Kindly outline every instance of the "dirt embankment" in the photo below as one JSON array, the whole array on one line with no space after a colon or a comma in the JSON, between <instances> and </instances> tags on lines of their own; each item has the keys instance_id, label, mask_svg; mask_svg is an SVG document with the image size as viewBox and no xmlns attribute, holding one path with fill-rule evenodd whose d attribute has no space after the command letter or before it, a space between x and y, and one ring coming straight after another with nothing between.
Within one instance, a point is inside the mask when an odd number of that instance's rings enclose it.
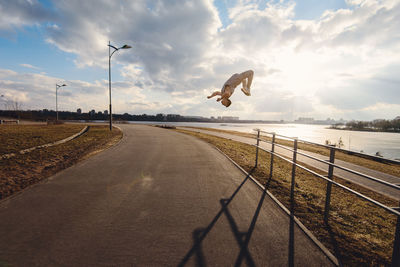
<instances>
[{"instance_id":1,"label":"dirt embankment","mask_svg":"<svg viewBox=\"0 0 400 267\"><path fill-rule=\"evenodd\" d=\"M25 154L16 153L15 157L0 160L0 199L7 197L58 172L93 154L111 146L120 140L122 136L122 132L115 127L111 133L107 126L91 126L88 132L75 139L65 143L51 147L38 149ZM14 153L24 149L60 140L79 132L86 125L51 125L47 126L18 125L14 126L1 126L0 133L0 155L8 153Z\"/></svg>"}]
</instances>

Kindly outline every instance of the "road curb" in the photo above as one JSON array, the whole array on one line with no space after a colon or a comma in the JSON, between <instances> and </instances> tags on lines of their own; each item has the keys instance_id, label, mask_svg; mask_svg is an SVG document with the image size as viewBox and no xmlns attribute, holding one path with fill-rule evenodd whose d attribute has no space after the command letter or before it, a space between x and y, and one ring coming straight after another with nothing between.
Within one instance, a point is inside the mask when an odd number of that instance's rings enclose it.
<instances>
[{"instance_id":1,"label":"road curb","mask_svg":"<svg viewBox=\"0 0 400 267\"><path fill-rule=\"evenodd\" d=\"M125 136L124 131L118 126L113 125L113 127L114 127L120 130L122 134L122 136L118 142L114 144L110 147L108 148L114 147L120 144L124 138Z\"/></svg>"}]
</instances>

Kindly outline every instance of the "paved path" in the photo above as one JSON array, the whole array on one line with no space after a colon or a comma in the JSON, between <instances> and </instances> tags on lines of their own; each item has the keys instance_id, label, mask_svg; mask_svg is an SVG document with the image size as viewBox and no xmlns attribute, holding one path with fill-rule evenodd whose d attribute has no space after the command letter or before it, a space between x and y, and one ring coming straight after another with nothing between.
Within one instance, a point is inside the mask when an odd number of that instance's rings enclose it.
<instances>
[{"instance_id":1,"label":"paved path","mask_svg":"<svg viewBox=\"0 0 400 267\"><path fill-rule=\"evenodd\" d=\"M354 182L375 191L398 200L400 200L400 190L399 190L354 174L335 168L334 171L334 175L341 178ZM339 160L335 160L335 164L360 172L379 179L384 180L390 183L399 184L400 182L400 177L373 170L354 164ZM256 144L256 139L230 134L212 131L184 127L180 127L181 129L204 133L220 137L227 138L232 140L254 145ZM297 156L297 160L306 164L327 172L328 170L328 165L298 154ZM291 158L293 153L280 147L275 146L275 152L288 157ZM299 150L314 157L324 160L329 160L329 158L315 153ZM271 144L263 142L260 142L260 147L271 151Z\"/></svg>"},{"instance_id":2,"label":"paved path","mask_svg":"<svg viewBox=\"0 0 400 267\"><path fill-rule=\"evenodd\" d=\"M16 266L215 266L234 266L235 262L247 266L287 266L290 255L294 255L295 266L330 266L331 262L295 224L294 231L289 231L290 221L287 215L266 195L228 160L211 146L196 138L169 130L146 126L122 125L124 137L121 143L52 177L47 181L31 187L15 196L0 202L0 263ZM294 234L294 250L289 250L289 234Z\"/></svg>"}]
</instances>

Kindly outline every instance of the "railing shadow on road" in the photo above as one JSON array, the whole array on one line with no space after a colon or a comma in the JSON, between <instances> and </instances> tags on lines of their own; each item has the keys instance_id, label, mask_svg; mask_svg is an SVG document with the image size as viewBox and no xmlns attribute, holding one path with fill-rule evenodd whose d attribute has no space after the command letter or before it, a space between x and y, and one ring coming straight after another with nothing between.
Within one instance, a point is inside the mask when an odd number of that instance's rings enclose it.
<instances>
[{"instance_id":1,"label":"railing shadow on road","mask_svg":"<svg viewBox=\"0 0 400 267\"><path fill-rule=\"evenodd\" d=\"M333 250L335 255L338 260L338 262L339 266L343 266L341 262L342 256L341 250L339 245L337 241L337 237L338 237L336 233L334 232L332 228L328 222L327 223L326 221L325 226L329 234L330 240L333 247Z\"/></svg>"},{"instance_id":2,"label":"railing shadow on road","mask_svg":"<svg viewBox=\"0 0 400 267\"><path fill-rule=\"evenodd\" d=\"M193 245L177 266L185 266L192 257L195 257L196 266L207 266L205 257L203 253L202 244L207 235L212 229L221 216L225 214L232 232L238 244L240 250L235 262L235 266L241 266L242 262L245 260L248 266L256 266L256 265L248 249L248 245L250 241L263 203L266 195L266 191L263 192L249 227L247 232L240 232L236 222L229 210L229 205L246 182L250 179L250 176L255 169L254 167L246 176L242 182L233 193L230 198L224 199L220 199L221 208L216 215L205 228L196 228L193 232Z\"/></svg>"}]
</instances>

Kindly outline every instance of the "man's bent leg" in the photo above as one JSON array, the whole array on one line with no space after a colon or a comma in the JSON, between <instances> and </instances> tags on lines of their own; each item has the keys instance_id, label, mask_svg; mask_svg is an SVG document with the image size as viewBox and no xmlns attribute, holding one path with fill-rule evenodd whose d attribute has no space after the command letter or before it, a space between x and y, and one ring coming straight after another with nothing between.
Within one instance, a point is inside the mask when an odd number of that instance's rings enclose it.
<instances>
[{"instance_id":1,"label":"man's bent leg","mask_svg":"<svg viewBox=\"0 0 400 267\"><path fill-rule=\"evenodd\" d=\"M246 89L247 89L247 80L245 77L242 81L242 87Z\"/></svg>"},{"instance_id":2,"label":"man's bent leg","mask_svg":"<svg viewBox=\"0 0 400 267\"><path fill-rule=\"evenodd\" d=\"M242 82L242 86L243 86L242 90L245 95L249 96L251 95L250 90L250 88L252 81L254 73L252 70L249 70L242 73L241 74L242 78L243 78Z\"/></svg>"},{"instance_id":3,"label":"man's bent leg","mask_svg":"<svg viewBox=\"0 0 400 267\"><path fill-rule=\"evenodd\" d=\"M242 81L242 87L241 89L244 94L248 96L249 96L251 95L249 89L247 87L247 78L244 78Z\"/></svg>"},{"instance_id":4,"label":"man's bent leg","mask_svg":"<svg viewBox=\"0 0 400 267\"><path fill-rule=\"evenodd\" d=\"M246 73L247 81L247 89L250 93L250 88L252 83L254 72L251 70L244 72Z\"/></svg>"}]
</instances>

